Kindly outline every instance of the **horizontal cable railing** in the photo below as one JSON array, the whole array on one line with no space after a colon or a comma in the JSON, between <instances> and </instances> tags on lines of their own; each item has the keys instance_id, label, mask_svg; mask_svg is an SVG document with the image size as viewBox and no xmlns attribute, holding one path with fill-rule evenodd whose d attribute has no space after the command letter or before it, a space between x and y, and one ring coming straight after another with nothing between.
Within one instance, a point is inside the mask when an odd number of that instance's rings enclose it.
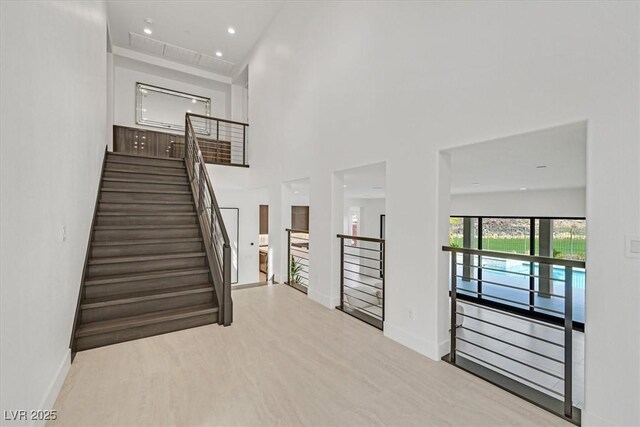
<instances>
[{"instance_id":1,"label":"horizontal cable railing","mask_svg":"<svg viewBox=\"0 0 640 427\"><path fill-rule=\"evenodd\" d=\"M230 165L235 166L248 166L247 150L248 134L248 124L244 123L189 113L188 116L192 125L192 129L197 136L198 142L203 158L206 163L213 163Z\"/></svg>"},{"instance_id":2,"label":"horizontal cable railing","mask_svg":"<svg viewBox=\"0 0 640 427\"><path fill-rule=\"evenodd\" d=\"M384 322L385 281L384 275L385 269L385 239L353 236L339 234L340 246L340 309L382 330Z\"/></svg>"},{"instance_id":3,"label":"horizontal cable railing","mask_svg":"<svg viewBox=\"0 0 640 427\"><path fill-rule=\"evenodd\" d=\"M305 230L290 229L286 229L288 246L288 271L287 284L307 294L309 283L309 232Z\"/></svg>"},{"instance_id":4,"label":"horizontal cable railing","mask_svg":"<svg viewBox=\"0 0 640 427\"><path fill-rule=\"evenodd\" d=\"M184 156L187 170L190 180L198 217L203 233L203 237L209 263L219 310L218 315L219 323L226 326L232 323L231 274L231 253L230 242L207 170L200 146L198 137L191 121L191 115L187 114L185 121L185 145Z\"/></svg>"},{"instance_id":5,"label":"horizontal cable railing","mask_svg":"<svg viewBox=\"0 0 640 427\"><path fill-rule=\"evenodd\" d=\"M456 365L460 356L562 402L562 415L568 418L573 417L573 280L575 270L584 270L586 264L581 261L444 246L443 250L451 253L450 283L451 295L450 361ZM560 324L531 316L527 312L541 312L562 320ZM510 306L523 309L522 313L511 311ZM554 268L561 270L561 274L555 274Z\"/></svg>"}]
</instances>

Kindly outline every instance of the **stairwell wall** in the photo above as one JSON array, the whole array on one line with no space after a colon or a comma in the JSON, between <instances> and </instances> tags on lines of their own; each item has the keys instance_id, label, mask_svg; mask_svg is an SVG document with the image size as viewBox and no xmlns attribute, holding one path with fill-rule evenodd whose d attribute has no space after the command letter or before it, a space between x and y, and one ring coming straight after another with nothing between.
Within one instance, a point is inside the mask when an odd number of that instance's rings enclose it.
<instances>
[{"instance_id":1,"label":"stairwell wall","mask_svg":"<svg viewBox=\"0 0 640 427\"><path fill-rule=\"evenodd\" d=\"M107 131L106 90L107 74L106 7L103 2L30 2L4 1L0 3L1 81L1 251L0 287L1 303L1 370L0 411L51 409L70 365L69 343L106 140ZM12 422L2 419L2 425L40 424L35 421Z\"/></svg>"}]
</instances>

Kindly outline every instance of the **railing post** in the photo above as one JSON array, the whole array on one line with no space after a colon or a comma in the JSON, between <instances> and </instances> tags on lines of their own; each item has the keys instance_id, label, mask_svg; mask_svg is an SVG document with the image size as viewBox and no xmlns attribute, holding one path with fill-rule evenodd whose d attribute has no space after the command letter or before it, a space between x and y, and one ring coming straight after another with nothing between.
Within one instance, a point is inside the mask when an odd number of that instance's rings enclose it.
<instances>
[{"instance_id":1,"label":"railing post","mask_svg":"<svg viewBox=\"0 0 640 427\"><path fill-rule=\"evenodd\" d=\"M247 164L246 159L246 134L247 130L246 126L243 125L243 165L245 165Z\"/></svg>"},{"instance_id":2,"label":"railing post","mask_svg":"<svg viewBox=\"0 0 640 427\"><path fill-rule=\"evenodd\" d=\"M187 159L188 159L188 157L187 152L188 154L187 146L188 142L189 118L188 114L185 114L185 132L184 151L184 158Z\"/></svg>"},{"instance_id":3,"label":"railing post","mask_svg":"<svg viewBox=\"0 0 640 427\"><path fill-rule=\"evenodd\" d=\"M572 399L572 332L573 328L572 303L572 290L573 268L570 266L565 266L565 296L565 301L564 338L564 412L566 417L571 418L573 406Z\"/></svg>"},{"instance_id":4,"label":"railing post","mask_svg":"<svg viewBox=\"0 0 640 427\"><path fill-rule=\"evenodd\" d=\"M231 294L231 250L230 246L225 244L223 248L223 301L224 307L222 315L223 317L223 326L229 326L232 322L232 314L233 314Z\"/></svg>"},{"instance_id":5,"label":"railing post","mask_svg":"<svg viewBox=\"0 0 640 427\"><path fill-rule=\"evenodd\" d=\"M340 236L340 307L343 312L344 310L344 238Z\"/></svg>"},{"instance_id":6,"label":"railing post","mask_svg":"<svg viewBox=\"0 0 640 427\"><path fill-rule=\"evenodd\" d=\"M454 250L450 252L451 258L451 295L450 299L451 303L451 315L450 338L450 363L456 363L456 335L457 313L456 301L457 273L457 254Z\"/></svg>"},{"instance_id":7,"label":"railing post","mask_svg":"<svg viewBox=\"0 0 640 427\"><path fill-rule=\"evenodd\" d=\"M287 281L287 285L291 285L291 230L287 229Z\"/></svg>"},{"instance_id":8,"label":"railing post","mask_svg":"<svg viewBox=\"0 0 640 427\"><path fill-rule=\"evenodd\" d=\"M212 247L213 247L214 243L214 212L213 205L210 210L210 239Z\"/></svg>"},{"instance_id":9,"label":"railing post","mask_svg":"<svg viewBox=\"0 0 640 427\"><path fill-rule=\"evenodd\" d=\"M219 122L220 124L219 120L216 120L216 141L220 142L218 141L220 140L219 137Z\"/></svg>"},{"instance_id":10,"label":"railing post","mask_svg":"<svg viewBox=\"0 0 640 427\"><path fill-rule=\"evenodd\" d=\"M380 242L380 246L382 253L382 267L381 265L382 271L382 318L383 326L384 328L385 314L385 297L386 281L385 262L386 254L385 256L386 248L386 241Z\"/></svg>"},{"instance_id":11,"label":"railing post","mask_svg":"<svg viewBox=\"0 0 640 427\"><path fill-rule=\"evenodd\" d=\"M204 180L202 175L203 173L203 166L200 162L198 172L198 184L199 192L198 196L199 202L199 207L200 213L205 209L204 204Z\"/></svg>"}]
</instances>

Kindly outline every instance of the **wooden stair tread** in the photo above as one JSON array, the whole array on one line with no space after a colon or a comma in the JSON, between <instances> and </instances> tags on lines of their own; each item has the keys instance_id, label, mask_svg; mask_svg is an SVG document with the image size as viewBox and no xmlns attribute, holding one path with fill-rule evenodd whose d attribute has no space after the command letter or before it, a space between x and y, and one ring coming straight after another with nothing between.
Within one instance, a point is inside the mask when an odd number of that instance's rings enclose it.
<instances>
[{"instance_id":1,"label":"wooden stair tread","mask_svg":"<svg viewBox=\"0 0 640 427\"><path fill-rule=\"evenodd\" d=\"M139 205L152 205L156 204L165 205L189 205L193 206L195 204L191 201L187 202L167 201L160 201L152 200L150 201L146 200L128 201L124 200L122 201L100 200L99 203L102 204L124 204Z\"/></svg>"},{"instance_id":2,"label":"wooden stair tread","mask_svg":"<svg viewBox=\"0 0 640 427\"><path fill-rule=\"evenodd\" d=\"M205 283L206 284L188 285L184 285L167 288L160 290L154 290L128 293L112 296L97 298L87 298L81 305L81 309L91 309L138 302L166 298L171 298L200 293L213 292L214 288L212 285Z\"/></svg>"},{"instance_id":3,"label":"wooden stair tread","mask_svg":"<svg viewBox=\"0 0 640 427\"><path fill-rule=\"evenodd\" d=\"M123 164L129 164L141 166L148 166L174 168L184 168L185 166L184 159L180 159L162 158L131 155L112 153L107 158L107 162ZM131 162L125 159L131 159Z\"/></svg>"},{"instance_id":4,"label":"wooden stair tread","mask_svg":"<svg viewBox=\"0 0 640 427\"><path fill-rule=\"evenodd\" d=\"M108 152L108 156L111 157L117 157L138 158L156 160L163 160L179 162L183 162L184 158L159 157L157 156L149 156L135 155L117 152Z\"/></svg>"},{"instance_id":5,"label":"wooden stair tread","mask_svg":"<svg viewBox=\"0 0 640 427\"><path fill-rule=\"evenodd\" d=\"M98 225L94 226L94 230L126 230L159 229L176 229L180 228L183 229L192 228L196 228L198 224L177 224L173 225Z\"/></svg>"},{"instance_id":6,"label":"wooden stair tread","mask_svg":"<svg viewBox=\"0 0 640 427\"><path fill-rule=\"evenodd\" d=\"M209 314L218 313L218 308L212 303L182 308L155 312L139 315L110 320L81 324L78 328L75 335L77 338L87 336L105 333L147 325Z\"/></svg>"},{"instance_id":7,"label":"wooden stair tread","mask_svg":"<svg viewBox=\"0 0 640 427\"><path fill-rule=\"evenodd\" d=\"M199 274L208 274L210 270L206 267L200 267L196 268L164 270L145 273L138 273L109 276L101 276L98 278L87 278L84 283L87 286L98 285L102 285L114 283L118 283L135 281L153 279L159 279L169 277L175 277Z\"/></svg>"},{"instance_id":8,"label":"wooden stair tread","mask_svg":"<svg viewBox=\"0 0 640 427\"><path fill-rule=\"evenodd\" d=\"M202 242L202 238L198 237L192 238L171 238L149 239L126 240L106 241L97 241L92 242L92 246L101 246L99 247L108 246L133 245L162 244Z\"/></svg>"},{"instance_id":9,"label":"wooden stair tread","mask_svg":"<svg viewBox=\"0 0 640 427\"><path fill-rule=\"evenodd\" d=\"M153 194L176 195L192 195L191 191L186 191L166 190L168 191L160 190L152 190L130 189L106 188L101 188L101 192L129 193L136 193Z\"/></svg>"},{"instance_id":10,"label":"wooden stair tread","mask_svg":"<svg viewBox=\"0 0 640 427\"><path fill-rule=\"evenodd\" d=\"M121 178L108 178L104 177L103 181L113 182L128 183L153 184L162 185L167 185L184 186L189 185L188 181L185 178L184 182L166 182L154 180L133 179Z\"/></svg>"},{"instance_id":11,"label":"wooden stair tread","mask_svg":"<svg viewBox=\"0 0 640 427\"><path fill-rule=\"evenodd\" d=\"M127 165L148 167L155 168L174 170L185 170L185 164L167 165L161 165L149 163L141 162L131 162L123 161L116 159L107 159L107 166L112 165ZM110 169L108 168L105 170L110 171Z\"/></svg>"},{"instance_id":12,"label":"wooden stair tread","mask_svg":"<svg viewBox=\"0 0 640 427\"><path fill-rule=\"evenodd\" d=\"M151 212L137 211L100 211L96 214L99 216L112 216L116 217L125 216L160 216L164 217L169 216L194 216L197 214L194 212L190 212L160 211L155 210Z\"/></svg>"},{"instance_id":13,"label":"wooden stair tread","mask_svg":"<svg viewBox=\"0 0 640 427\"><path fill-rule=\"evenodd\" d=\"M93 258L89 260L88 265L99 265L119 263L150 261L172 259L202 257L206 256L206 252L202 252L189 252L169 254L149 255L142 255L119 257L113 257Z\"/></svg>"},{"instance_id":14,"label":"wooden stair tread","mask_svg":"<svg viewBox=\"0 0 640 427\"><path fill-rule=\"evenodd\" d=\"M119 169L112 167L106 169L106 172L130 173L133 174L156 175L169 176L182 177L186 177L186 169L184 173L173 173L173 170L165 172L153 171L139 171L135 170Z\"/></svg>"}]
</instances>

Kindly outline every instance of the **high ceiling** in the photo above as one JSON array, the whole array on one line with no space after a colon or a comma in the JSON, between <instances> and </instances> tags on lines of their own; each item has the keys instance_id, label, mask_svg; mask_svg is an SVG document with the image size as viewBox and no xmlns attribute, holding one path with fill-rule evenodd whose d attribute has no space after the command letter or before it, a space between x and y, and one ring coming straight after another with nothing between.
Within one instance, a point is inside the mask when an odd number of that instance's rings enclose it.
<instances>
[{"instance_id":1,"label":"high ceiling","mask_svg":"<svg viewBox=\"0 0 640 427\"><path fill-rule=\"evenodd\" d=\"M542 190L572 188L584 188L586 181L586 124L581 122L475 144L450 150L451 158L451 194L480 193L527 190Z\"/></svg>"},{"instance_id":2,"label":"high ceiling","mask_svg":"<svg viewBox=\"0 0 640 427\"><path fill-rule=\"evenodd\" d=\"M231 77L236 72L282 6L283 1L113 1L108 1L109 28L112 42L115 46L139 51L201 68ZM235 28L235 34L228 34L228 27ZM153 34L145 34L144 28L149 28ZM216 57L216 52L222 52L222 57Z\"/></svg>"}]
</instances>

